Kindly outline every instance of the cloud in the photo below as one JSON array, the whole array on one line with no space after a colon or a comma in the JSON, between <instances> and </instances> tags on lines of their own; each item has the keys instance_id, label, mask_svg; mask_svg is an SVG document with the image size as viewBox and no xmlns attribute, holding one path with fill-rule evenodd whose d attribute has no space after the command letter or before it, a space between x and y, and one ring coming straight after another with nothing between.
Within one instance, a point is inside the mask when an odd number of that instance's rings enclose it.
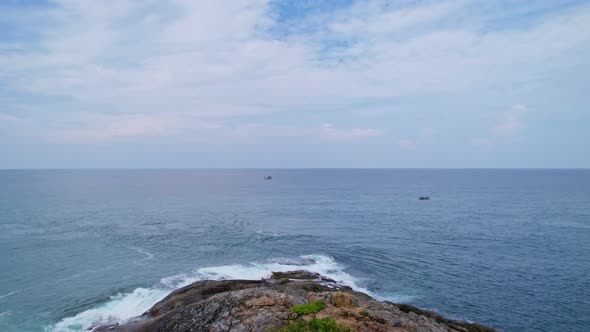
<instances>
[{"instance_id":1,"label":"cloud","mask_svg":"<svg viewBox=\"0 0 590 332\"><path fill-rule=\"evenodd\" d=\"M402 139L397 141L397 143L400 148L408 150L412 150L416 148L417 146L417 142L413 140L406 139Z\"/></svg>"},{"instance_id":2,"label":"cloud","mask_svg":"<svg viewBox=\"0 0 590 332\"><path fill-rule=\"evenodd\" d=\"M491 128L492 133L499 135L505 135L514 133L517 130L523 127L523 122L522 115L528 111L527 105L517 104L512 106L511 110L507 113L501 123L498 124Z\"/></svg>"},{"instance_id":3,"label":"cloud","mask_svg":"<svg viewBox=\"0 0 590 332\"><path fill-rule=\"evenodd\" d=\"M96 143L128 138L142 138L162 135L170 125L165 119L155 117L135 116L102 117L90 115L82 121L78 128L72 128L68 127L48 132L44 137L49 141L81 143L88 142ZM87 124L94 118L94 125L90 126Z\"/></svg>"},{"instance_id":4,"label":"cloud","mask_svg":"<svg viewBox=\"0 0 590 332\"><path fill-rule=\"evenodd\" d=\"M383 131L378 129L370 128L363 128L341 129L336 129L333 127L323 127L319 134L320 138L328 140L350 140L354 139L363 138L375 137L383 135Z\"/></svg>"},{"instance_id":5,"label":"cloud","mask_svg":"<svg viewBox=\"0 0 590 332\"><path fill-rule=\"evenodd\" d=\"M439 111L449 120L455 115L452 107L444 105L436 109L403 110L399 101L424 100L444 96L457 101L485 90L500 94L516 87L529 86L538 94L543 93L539 86L554 86L554 75L588 63L590 56L590 6L584 4L552 11L550 2L527 2L516 9L494 3L473 5L470 1L443 1L397 2L377 0L361 1L323 11L312 11L299 15L281 12L277 1L241 0L204 2L183 0L161 1L86 1L60 0L50 2L50 6L0 12L0 22L24 36L17 41L0 38L0 96L3 112L22 120L12 139L33 134L53 144L87 142L101 144L142 139L207 141L248 140L271 137L289 137L338 143L353 140L390 139L402 149L414 149L438 139L453 122L436 124L436 131L427 127L405 137L390 138L395 131L392 116L400 119L399 127L422 128L424 123L406 123ZM491 140L514 133L524 127L526 107L517 105L496 123L479 126L491 132ZM0 121L13 127L7 116L1 116ZM455 132L466 142L470 134ZM327 118L332 122L318 125ZM491 96L480 103L493 101Z\"/></svg>"},{"instance_id":6,"label":"cloud","mask_svg":"<svg viewBox=\"0 0 590 332\"><path fill-rule=\"evenodd\" d=\"M493 139L489 138L474 138L476 139L471 139L469 142L470 145L478 147L489 147L493 146L495 142Z\"/></svg>"},{"instance_id":7,"label":"cloud","mask_svg":"<svg viewBox=\"0 0 590 332\"><path fill-rule=\"evenodd\" d=\"M413 150L420 146L431 142L431 139L436 133L434 129L430 127L424 127L419 133L417 137L413 139L401 139L397 141L397 145L401 148L407 150Z\"/></svg>"},{"instance_id":8,"label":"cloud","mask_svg":"<svg viewBox=\"0 0 590 332\"><path fill-rule=\"evenodd\" d=\"M320 17L327 23L315 32L290 35L274 35L267 30L282 23L274 19L271 3L259 0L202 2L176 1L162 3L127 1L60 1L49 12L50 21L40 25L48 31L40 33L39 45L22 52L0 55L0 62L12 88L36 94L71 98L72 102L88 104L105 103L118 112L136 111L139 106L145 112L162 111L167 106L199 113L224 113L224 109L244 109L245 115L266 104L274 111L284 111L296 105L333 103L344 104L361 98L387 98L404 94L465 89L475 84L484 86L499 79L520 64L533 65L558 54L575 55L575 50L590 39L587 34L589 11L581 11L565 20L555 19L531 29L481 32L469 25L434 25L442 20L447 21L467 10L463 2L451 1L401 9L378 1L357 4L333 14L323 12ZM299 31L313 30L315 20L305 18L298 21ZM325 47L338 40L348 41L345 47ZM457 79L456 72L462 72L461 79Z\"/></svg>"},{"instance_id":9,"label":"cloud","mask_svg":"<svg viewBox=\"0 0 590 332\"><path fill-rule=\"evenodd\" d=\"M8 114L4 114L0 113L0 123L5 122L14 122L19 120L20 119L12 115Z\"/></svg>"},{"instance_id":10,"label":"cloud","mask_svg":"<svg viewBox=\"0 0 590 332\"><path fill-rule=\"evenodd\" d=\"M523 104L516 104L512 106L510 110L501 114L501 120L496 124L489 128L490 135L487 137L473 139L469 140L470 145L481 147L492 147L500 140L508 138L517 132L517 131L525 126L523 116L528 111L528 107Z\"/></svg>"},{"instance_id":11,"label":"cloud","mask_svg":"<svg viewBox=\"0 0 590 332\"><path fill-rule=\"evenodd\" d=\"M332 124L323 124L318 127L312 127L281 125L272 125L261 123L246 123L235 125L229 125L222 122L205 122L186 113L179 122L176 118L169 118L152 115L125 115L107 116L91 114L81 114L71 117L76 119L77 126L73 129L71 125L63 125L43 135L44 139L51 142L74 143L102 143L123 140L133 141L170 136L178 137L184 141L206 141L212 143L243 142L247 140L254 141L259 140L285 138L295 138L303 140L335 142L356 140L382 136L384 131L373 128L339 128ZM199 132L203 136L191 138L195 131Z\"/></svg>"},{"instance_id":12,"label":"cloud","mask_svg":"<svg viewBox=\"0 0 590 332\"><path fill-rule=\"evenodd\" d=\"M250 139L281 138L298 138L303 140L320 141L347 141L377 137L385 134L382 130L371 128L339 128L332 124L328 126L324 124L319 127L302 127L274 125L256 124L246 124L235 127L227 127L223 128L222 136L246 138Z\"/></svg>"},{"instance_id":13,"label":"cloud","mask_svg":"<svg viewBox=\"0 0 590 332\"><path fill-rule=\"evenodd\" d=\"M433 128L429 127L424 127L421 132L421 136L424 138L429 138L435 135L435 130Z\"/></svg>"}]
</instances>

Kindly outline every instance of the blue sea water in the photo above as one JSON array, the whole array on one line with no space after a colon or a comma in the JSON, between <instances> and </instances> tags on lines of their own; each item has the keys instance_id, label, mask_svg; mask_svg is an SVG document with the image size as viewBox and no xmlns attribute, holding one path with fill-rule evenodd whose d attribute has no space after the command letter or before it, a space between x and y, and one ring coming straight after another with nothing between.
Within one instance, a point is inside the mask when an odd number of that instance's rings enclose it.
<instances>
[{"instance_id":1,"label":"blue sea water","mask_svg":"<svg viewBox=\"0 0 590 332\"><path fill-rule=\"evenodd\" d=\"M322 273L381 299L414 304L454 318L485 323L506 331L590 331L590 170L332 170L0 170L0 331L8 332L84 330L98 323L119 321L138 315L176 287L204 278L261 278L272 271L303 268ZM432 196L430 201L416 200L421 193ZM272 175L274 180L263 180L264 175Z\"/></svg>"}]
</instances>

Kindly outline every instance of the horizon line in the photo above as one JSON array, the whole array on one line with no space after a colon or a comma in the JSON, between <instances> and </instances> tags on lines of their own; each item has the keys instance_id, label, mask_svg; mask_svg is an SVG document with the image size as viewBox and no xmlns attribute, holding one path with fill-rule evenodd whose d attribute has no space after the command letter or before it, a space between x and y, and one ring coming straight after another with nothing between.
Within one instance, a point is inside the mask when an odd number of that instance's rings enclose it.
<instances>
[{"instance_id":1,"label":"horizon line","mask_svg":"<svg viewBox=\"0 0 590 332\"><path fill-rule=\"evenodd\" d=\"M79 168L0 168L0 171L65 171L102 170L590 170L590 167L109 167L99 168L81 167Z\"/></svg>"}]
</instances>

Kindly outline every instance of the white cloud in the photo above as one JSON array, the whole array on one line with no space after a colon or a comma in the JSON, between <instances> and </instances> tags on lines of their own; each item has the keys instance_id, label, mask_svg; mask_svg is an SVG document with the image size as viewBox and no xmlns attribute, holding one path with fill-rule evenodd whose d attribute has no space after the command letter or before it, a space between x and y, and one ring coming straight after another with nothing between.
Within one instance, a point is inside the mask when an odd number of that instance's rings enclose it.
<instances>
[{"instance_id":1,"label":"white cloud","mask_svg":"<svg viewBox=\"0 0 590 332\"><path fill-rule=\"evenodd\" d=\"M397 141L397 143L400 148L408 150L412 150L416 148L417 146L417 142L414 140L406 139L402 139Z\"/></svg>"},{"instance_id":2,"label":"white cloud","mask_svg":"<svg viewBox=\"0 0 590 332\"><path fill-rule=\"evenodd\" d=\"M0 113L0 123L7 122L11 122L18 121L19 119L13 115L5 114Z\"/></svg>"},{"instance_id":3,"label":"white cloud","mask_svg":"<svg viewBox=\"0 0 590 332\"><path fill-rule=\"evenodd\" d=\"M434 129L430 127L426 127L422 129L421 136L424 138L429 138L435 135L435 133L436 133Z\"/></svg>"},{"instance_id":4,"label":"white cloud","mask_svg":"<svg viewBox=\"0 0 590 332\"><path fill-rule=\"evenodd\" d=\"M430 24L444 18L450 14L453 9L457 9L461 3L454 1L441 2L423 6L397 9L385 8L384 4L377 1L361 2L353 6L342 11L333 22L329 23L329 30L334 33L340 34L356 40L361 39L366 39L366 36L370 35L372 39L379 38L389 39L393 33L397 33L422 24Z\"/></svg>"},{"instance_id":5,"label":"white cloud","mask_svg":"<svg viewBox=\"0 0 590 332\"><path fill-rule=\"evenodd\" d=\"M490 138L475 138L477 139L472 139L469 141L470 145L482 148L486 147L490 147L494 145L494 140Z\"/></svg>"},{"instance_id":6,"label":"white cloud","mask_svg":"<svg viewBox=\"0 0 590 332\"><path fill-rule=\"evenodd\" d=\"M99 116L91 114L73 115L72 118L76 118L78 123L73 129L71 125L51 131L43 136L49 141L68 142L92 142L97 143L110 141L118 139L152 137L161 135L171 128L171 122L159 117L141 116L134 115L130 116Z\"/></svg>"},{"instance_id":7,"label":"white cloud","mask_svg":"<svg viewBox=\"0 0 590 332\"><path fill-rule=\"evenodd\" d=\"M274 125L256 124L247 124L236 127L225 127L221 136L249 138L268 138L273 137L277 138L284 137L292 137L314 141L318 140L331 141L344 141L381 136L385 133L380 130L372 128L338 128L334 125L325 126L325 124L319 127L302 127Z\"/></svg>"},{"instance_id":8,"label":"white cloud","mask_svg":"<svg viewBox=\"0 0 590 332\"><path fill-rule=\"evenodd\" d=\"M332 140L349 140L353 139L362 138L374 137L383 135L383 131L377 129L371 128L362 128L342 129L338 129L332 126L333 127L323 127L319 133L319 137L323 139Z\"/></svg>"},{"instance_id":9,"label":"white cloud","mask_svg":"<svg viewBox=\"0 0 590 332\"><path fill-rule=\"evenodd\" d=\"M418 134L416 138L412 139L404 138L406 139L401 139L397 141L397 145L401 148L407 150L413 150L424 144L430 143L436 132L433 128L429 127L424 127Z\"/></svg>"},{"instance_id":10,"label":"white cloud","mask_svg":"<svg viewBox=\"0 0 590 332\"><path fill-rule=\"evenodd\" d=\"M47 136L64 140L83 139L101 141L170 134L176 126L202 128L202 123L215 123L214 128L224 131L224 120L278 112L296 112L312 105L317 109L347 108L358 100L390 100L399 96L468 91L538 79L556 68L585 60L590 42L590 11L587 6L573 12L567 12L528 27L485 30L486 14L470 12L469 2L447 1L398 8L383 1L361 2L336 12L304 18L294 24L285 36L269 32L280 25L269 1L253 0L201 2L180 0L167 2L135 1L61 1L44 15L33 13L38 20L39 44L18 47L19 52L0 52L0 82L12 92L34 96L43 102L27 101L30 116L51 111L53 121L66 124L74 112L117 115L126 120L110 120L98 126L90 116L74 127L48 131ZM345 139L380 136L384 129L340 128L325 126L306 130L326 139ZM498 133L514 131L521 126L521 113L514 111L492 130ZM415 147L418 143L408 139L398 142L401 147ZM14 43L0 44L0 49L15 48ZM336 41L346 41L341 47L330 46ZM282 128L278 131L302 130ZM26 14L18 19L26 20Z\"/></svg>"},{"instance_id":11,"label":"white cloud","mask_svg":"<svg viewBox=\"0 0 590 332\"><path fill-rule=\"evenodd\" d=\"M124 139L129 140L174 136L186 141L206 141L212 143L240 142L283 138L297 138L302 140L319 141L346 141L380 136L384 134L381 130L370 128L338 128L332 124L324 124L319 127L303 127L265 124L261 123L249 123L234 125L228 125L221 122L202 121L186 113L180 122L175 118L168 118L155 115L125 115L109 116L89 114L71 115L75 120L76 127L62 125L58 128L47 133L43 136L47 141L78 143L101 143ZM202 137L190 138L195 132L202 133Z\"/></svg>"},{"instance_id":12,"label":"white cloud","mask_svg":"<svg viewBox=\"0 0 590 332\"><path fill-rule=\"evenodd\" d=\"M492 132L497 135L504 135L513 133L517 130L523 127L523 122L522 115L528 111L527 107L521 104L517 104L512 106L511 110L504 115L504 119L498 124L491 128Z\"/></svg>"},{"instance_id":13,"label":"white cloud","mask_svg":"<svg viewBox=\"0 0 590 332\"><path fill-rule=\"evenodd\" d=\"M509 138L519 130L525 126L523 116L528 111L528 107L523 104L516 104L511 107L509 111L501 113L498 123L489 128L490 135L487 137L482 137L469 140L470 145L481 147L492 147L499 141Z\"/></svg>"}]
</instances>

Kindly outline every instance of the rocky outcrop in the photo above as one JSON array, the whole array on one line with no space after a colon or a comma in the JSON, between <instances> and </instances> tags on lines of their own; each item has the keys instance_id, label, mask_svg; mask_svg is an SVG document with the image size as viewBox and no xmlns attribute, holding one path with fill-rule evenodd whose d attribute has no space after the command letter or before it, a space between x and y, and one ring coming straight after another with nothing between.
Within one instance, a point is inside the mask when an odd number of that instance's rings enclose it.
<instances>
[{"instance_id":1,"label":"rocky outcrop","mask_svg":"<svg viewBox=\"0 0 590 332\"><path fill-rule=\"evenodd\" d=\"M274 273L271 278L257 281L236 280L214 281L199 281L175 291L156 304L140 317L124 324L98 327L94 331L106 332L215 331L271 331L295 320L330 317L341 325L353 331L470 332L494 332L494 329L481 325L449 320L437 314L410 306L378 301L363 293L353 291L350 287L343 286L328 278L305 271ZM322 302L319 312L300 315L291 307L315 301Z\"/></svg>"}]
</instances>

